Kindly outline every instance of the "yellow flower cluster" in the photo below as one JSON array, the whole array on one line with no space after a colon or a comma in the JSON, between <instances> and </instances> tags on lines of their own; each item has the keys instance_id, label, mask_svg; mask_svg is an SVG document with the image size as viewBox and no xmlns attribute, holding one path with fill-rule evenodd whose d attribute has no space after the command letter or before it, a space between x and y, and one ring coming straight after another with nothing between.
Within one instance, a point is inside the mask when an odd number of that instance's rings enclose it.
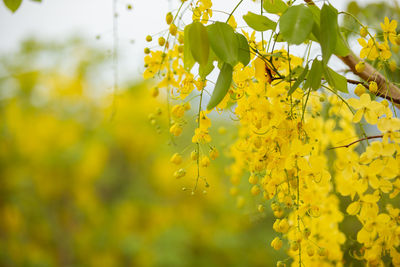
<instances>
[{"instance_id":1,"label":"yellow flower cluster","mask_svg":"<svg viewBox=\"0 0 400 267\"><path fill-rule=\"evenodd\" d=\"M399 155L400 149L400 120L394 117L391 110L384 104L370 100L369 94L363 94L359 100L350 99L349 103L357 110L352 121L358 122L363 114L366 121L370 124L377 124L378 128L382 135L382 141L373 141L360 156L351 147L336 151L338 155L336 160L337 174L336 178L337 184L337 189L342 195L351 197L352 201L348 206L346 211L350 215L355 215L363 227L358 231L356 239L364 247L359 253L359 257L367 261L370 266L383 266L382 258L386 255L391 255L393 266L400 266L399 254L396 249L400 244L400 225L399 217L400 210L389 204L381 207L386 198L392 199L400 192L399 187L400 159Z\"/></svg>"},{"instance_id":2,"label":"yellow flower cluster","mask_svg":"<svg viewBox=\"0 0 400 267\"><path fill-rule=\"evenodd\" d=\"M248 67L238 63L233 69L233 82L224 98L215 109L220 111L229 107L239 123L237 137L229 149L229 155L234 161L228 171L231 178L231 194L237 197L238 207L245 205L242 177L248 176L250 194L258 200L258 210L263 213L268 202L276 219L272 227L277 234L271 241L271 245L276 251L283 247L298 266L343 266L344 252L342 248L349 238L339 230L339 225L345 218L340 208L343 197L349 197L351 202L346 211L348 215L355 216L363 225L354 239L363 247L352 256L363 260L371 266L381 266L383 257L390 254L393 265L400 266L400 255L396 249L400 244L399 209L390 205L383 210L383 199L396 197L400 190L400 120L394 116L387 101L378 102L371 99L362 83L356 87L355 94L361 98L346 100L329 88L324 92L299 87L288 97L288 92L294 84L291 76L296 68L303 66L303 59L289 54L284 48L266 53L264 49L265 42L256 42L254 33L243 32L257 56L252 55ZM179 101L184 100L196 87L200 90L195 97L200 97L196 128L192 140L196 147L190 157L199 167L207 167L220 153L212 146L209 155L201 154L200 145L208 145L211 141L209 130L211 123L206 112L201 109L205 82L197 79L183 68L182 54L177 47L165 53L163 58L155 52L156 60L147 59L147 72L155 73L154 68L162 69L165 76L157 88L168 87L167 93ZM378 60L394 65L388 61L392 55L390 44L395 44L397 22L386 19L382 26L384 37L383 44L370 35L366 27L362 28L362 37L358 40L362 48L360 53L361 59ZM376 125L381 134L370 138L366 137L355 142L330 150L333 146L357 137L355 126L364 119L369 125ZM205 24L211 11L211 1L198 1L193 10L193 20L201 19ZM172 107L172 117L183 117L183 103ZM182 131L175 121L169 131L177 137ZM366 141L368 145L363 153L355 149L360 141ZM368 86L371 93L378 92L378 84L372 80ZM362 73L366 67L364 60L355 66L357 72ZM182 156L176 153L171 160L174 164L181 164ZM369 143L372 138L382 138L382 141ZM170 62L163 66L163 61ZM369 34L369 40L364 39Z\"/></svg>"},{"instance_id":3,"label":"yellow flower cluster","mask_svg":"<svg viewBox=\"0 0 400 267\"><path fill-rule=\"evenodd\" d=\"M212 4L211 0L198 0L193 8L193 13L192 17L193 21L199 20L203 23L206 24L208 21L212 16L212 11L211 6L212 8Z\"/></svg>"},{"instance_id":4,"label":"yellow flower cluster","mask_svg":"<svg viewBox=\"0 0 400 267\"><path fill-rule=\"evenodd\" d=\"M341 136L335 137L325 128L320 114L322 107L319 93L311 93L309 107L304 112L304 104L303 91L297 90L289 99L286 94L291 84L278 80L270 83L264 79L265 75L254 74L261 71L257 66L263 62L256 58L253 66L243 68L237 67L234 73L234 81L237 87L231 94L241 96L237 101L235 114L240 121L239 138L231 148L231 156L235 159L235 163L230 167L231 180L233 184L232 192L237 192L244 172L250 171L251 194L256 195L262 192L264 200L272 200L271 207L276 218L273 228L280 235L272 241L271 246L275 249L279 249L287 243L289 253L296 262L301 258L303 266L323 266L333 262L340 263L342 258L341 244L345 242L345 236L339 231L338 224L344 218L338 207L338 199L332 192L331 176L328 171L327 160L323 153L329 143L328 137L336 140ZM289 66L286 51L280 50L273 53L280 52L283 56L278 58L274 63L280 73L289 73ZM301 64L301 59L291 56L290 60L292 69ZM332 105L338 100L332 96ZM251 78L259 77L258 81Z\"/></svg>"},{"instance_id":5,"label":"yellow flower cluster","mask_svg":"<svg viewBox=\"0 0 400 267\"><path fill-rule=\"evenodd\" d=\"M378 58L383 61L390 59L392 55L391 49L388 40L389 40L391 44L396 46L398 45L396 29L397 25L397 21L395 20L390 21L386 16L383 23L381 23L381 27L383 32L384 42L380 43L375 36L370 36L367 42L364 38L369 34L365 27L362 27L360 34L362 38L359 38L358 41L362 48L360 52L360 58L366 58L370 60L374 60Z\"/></svg>"}]
</instances>

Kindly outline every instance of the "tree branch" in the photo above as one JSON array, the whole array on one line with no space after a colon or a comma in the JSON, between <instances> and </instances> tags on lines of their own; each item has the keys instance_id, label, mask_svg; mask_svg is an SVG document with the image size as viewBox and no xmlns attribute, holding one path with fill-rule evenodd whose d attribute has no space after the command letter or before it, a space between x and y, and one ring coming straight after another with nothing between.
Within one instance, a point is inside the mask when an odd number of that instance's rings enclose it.
<instances>
[{"instance_id":1,"label":"tree branch","mask_svg":"<svg viewBox=\"0 0 400 267\"><path fill-rule=\"evenodd\" d=\"M342 57L343 56L338 56L351 70L354 74L358 76L362 79L367 82L374 81L378 84L378 91L374 94L390 101L396 105L396 107L400 108L400 88L395 85L386 79L384 76L368 63L365 63L365 67L364 72L358 73L355 68L356 64L361 60L357 57L353 55L355 54L351 52L349 55ZM303 0L309 5L315 5L314 0Z\"/></svg>"},{"instance_id":2,"label":"tree branch","mask_svg":"<svg viewBox=\"0 0 400 267\"><path fill-rule=\"evenodd\" d=\"M346 145L339 146L330 148L328 150L336 149L339 148L347 148L354 144L358 143L359 142L371 139L381 138L384 136L382 135L376 135L374 136L370 136L363 138L360 139L350 143Z\"/></svg>"},{"instance_id":3,"label":"tree branch","mask_svg":"<svg viewBox=\"0 0 400 267\"><path fill-rule=\"evenodd\" d=\"M355 68L356 64L361 60L352 54L348 54L350 55L343 57L339 56L340 59L350 68L353 73L361 78L367 82L374 81L378 84L378 90L375 94L392 102L398 107L400 107L400 89L395 85L389 81L379 72L369 64L365 62L365 67L364 72L358 73Z\"/></svg>"}]
</instances>

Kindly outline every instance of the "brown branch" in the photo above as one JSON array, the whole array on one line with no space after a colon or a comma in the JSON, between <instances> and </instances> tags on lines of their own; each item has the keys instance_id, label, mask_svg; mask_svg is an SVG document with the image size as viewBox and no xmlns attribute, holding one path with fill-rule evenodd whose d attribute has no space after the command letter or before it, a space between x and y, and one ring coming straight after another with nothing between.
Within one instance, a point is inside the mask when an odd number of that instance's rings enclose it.
<instances>
[{"instance_id":1,"label":"brown branch","mask_svg":"<svg viewBox=\"0 0 400 267\"><path fill-rule=\"evenodd\" d=\"M314 5L316 4L312 1L314 0L303 0L309 5Z\"/></svg>"},{"instance_id":2,"label":"brown branch","mask_svg":"<svg viewBox=\"0 0 400 267\"><path fill-rule=\"evenodd\" d=\"M350 55L343 57L339 56L340 59L350 68L353 73L361 78L366 82L375 81L378 86L378 92L375 93L376 95L386 99L396 104L397 107L400 107L400 89L395 85L389 81L380 73L368 63L365 63L365 69L361 73L357 72L355 68L356 64L361 60L352 54L348 54Z\"/></svg>"},{"instance_id":3,"label":"brown branch","mask_svg":"<svg viewBox=\"0 0 400 267\"><path fill-rule=\"evenodd\" d=\"M360 139L350 143L346 145L339 146L330 148L328 150L336 149L339 148L347 148L354 144L358 143L359 142L371 139L381 138L384 136L382 135L376 135L374 136L370 136L363 138Z\"/></svg>"},{"instance_id":4,"label":"brown branch","mask_svg":"<svg viewBox=\"0 0 400 267\"><path fill-rule=\"evenodd\" d=\"M389 81L385 80L387 79L373 67L366 62L364 71L360 73L357 72L355 68L356 64L361 60L351 53L347 56L338 56L351 70L354 74L358 76L367 82L371 81L375 81L378 86L378 91L374 94L390 101L396 105L396 107L400 108L400 88L395 85ZM316 5L312 0L303 0L309 5Z\"/></svg>"}]
</instances>

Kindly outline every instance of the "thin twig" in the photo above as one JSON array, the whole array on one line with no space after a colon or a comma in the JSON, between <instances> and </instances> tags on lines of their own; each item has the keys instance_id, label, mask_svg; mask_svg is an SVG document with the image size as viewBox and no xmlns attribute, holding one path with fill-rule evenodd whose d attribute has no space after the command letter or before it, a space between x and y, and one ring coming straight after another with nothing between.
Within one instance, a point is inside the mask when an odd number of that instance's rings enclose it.
<instances>
[{"instance_id":1,"label":"thin twig","mask_svg":"<svg viewBox=\"0 0 400 267\"><path fill-rule=\"evenodd\" d=\"M112 15L113 13L113 46L112 50L113 78L113 90L112 111L110 121L112 121L113 120L116 114L117 108L117 102L118 86L119 88L118 81L118 75L119 77L118 70L118 21L117 4L117 0L113 0Z\"/></svg>"},{"instance_id":2,"label":"thin twig","mask_svg":"<svg viewBox=\"0 0 400 267\"><path fill-rule=\"evenodd\" d=\"M384 136L382 135L377 135L373 136L368 136L364 138L359 139L346 145L339 146L330 148L327 150L330 150L340 148L347 148L354 144L358 143L359 142L372 139L381 138Z\"/></svg>"}]
</instances>

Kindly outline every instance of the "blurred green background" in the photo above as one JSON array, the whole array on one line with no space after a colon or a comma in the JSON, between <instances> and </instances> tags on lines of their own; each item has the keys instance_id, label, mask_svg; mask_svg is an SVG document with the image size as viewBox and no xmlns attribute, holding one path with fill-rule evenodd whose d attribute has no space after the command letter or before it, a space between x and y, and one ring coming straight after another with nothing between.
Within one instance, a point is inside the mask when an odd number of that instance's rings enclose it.
<instances>
[{"instance_id":1,"label":"blurred green background","mask_svg":"<svg viewBox=\"0 0 400 267\"><path fill-rule=\"evenodd\" d=\"M114 108L112 104L112 94L96 95L96 76L108 62L98 50L88 47L76 38L64 44L42 43L31 40L25 41L17 53L2 56L0 66L4 75L0 79L1 92L0 105L0 266L272 266L281 255L271 251L269 244L273 220L270 214L256 214L256 203L250 203L241 209L237 208L236 199L229 195L229 178L223 172L228 160L223 156L212 164L205 175L210 186L203 195L203 184L192 197L189 191L181 191L182 186L192 187L195 177L195 164L187 165L187 176L179 180L172 177L176 167L169 162L171 155L183 146L190 145L191 132L188 128L178 147L168 145L169 141L165 103L150 96L150 85L140 82L129 82L121 88ZM224 137L214 133L216 145ZM156 123L149 123L149 114L155 118ZM115 107L115 117L110 117Z\"/></svg>"},{"instance_id":2,"label":"blurred green background","mask_svg":"<svg viewBox=\"0 0 400 267\"><path fill-rule=\"evenodd\" d=\"M274 266L277 260L287 259L283 250L278 252L271 250L270 243L275 235L272 229L273 217L268 206L263 213L258 213L256 207L261 200L250 196L247 178L242 179L240 192L246 204L238 209L237 198L229 195L230 180L225 170L229 164L226 144L237 130L228 116L213 117L211 132L215 144L221 155L205 173L210 188L199 187L194 196L181 188L193 186L195 179L195 164L186 164L187 176L178 180L172 176L176 169L169 161L172 154L178 151L190 150L194 113L187 113L187 125L182 136L172 146L168 133L167 107L163 97L153 99L150 92L152 85L141 81L130 81L122 83L114 105L112 91L104 92L102 74L111 72L110 58L104 50L92 47L77 37L61 43L40 42L32 39L24 41L14 53L0 54L0 266L245 266ZM358 5L348 0L348 11L353 13L379 33L379 24L386 15L394 19L399 17L399 9L385 4ZM348 253L355 248L354 234L360 226L355 219L346 216L341 228L349 237L344 247L345 263L363 266ZM359 27L347 18L342 22L349 41L354 43ZM220 124L227 128L227 134L222 135L217 132ZM350 200L342 197L342 211ZM390 74L397 81L399 70Z\"/></svg>"}]
</instances>

